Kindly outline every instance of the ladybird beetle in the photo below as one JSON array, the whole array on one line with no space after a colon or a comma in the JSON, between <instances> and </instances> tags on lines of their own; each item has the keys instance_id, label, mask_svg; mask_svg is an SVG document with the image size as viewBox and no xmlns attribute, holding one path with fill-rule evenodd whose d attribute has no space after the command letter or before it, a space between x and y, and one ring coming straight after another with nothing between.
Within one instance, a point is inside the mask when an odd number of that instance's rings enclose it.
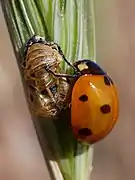
<instances>
[{"instance_id":1,"label":"ladybird beetle","mask_svg":"<svg viewBox=\"0 0 135 180\"><path fill-rule=\"evenodd\" d=\"M117 90L115 85L111 79L97 64L92 61L88 60L81 60L76 62L75 61L74 65L81 73L81 74L77 79L73 87L71 101L71 122L75 136L81 141L83 141L91 144L96 142L102 139L110 133L116 122L118 117L118 99Z\"/></svg>"},{"instance_id":2,"label":"ladybird beetle","mask_svg":"<svg viewBox=\"0 0 135 180\"><path fill-rule=\"evenodd\" d=\"M68 62L65 57L60 48L56 43L52 42L48 42L39 36L34 35L28 42L26 45L25 55L25 59L23 63L24 76L28 84L30 104L34 112L37 116L44 117L51 117L55 118L63 109L63 107L70 109L71 115L71 124L74 134L78 140L92 144L104 138L110 133L114 126L117 120L118 116L118 108L119 110L118 101L117 88L107 73L102 70L103 69L91 60L82 60L76 61L73 65ZM60 64L63 60L74 70L74 74L69 74L63 73L62 69L60 68Z\"/></svg>"},{"instance_id":3,"label":"ladybird beetle","mask_svg":"<svg viewBox=\"0 0 135 180\"><path fill-rule=\"evenodd\" d=\"M45 41L45 39L44 38L37 35L33 35L28 41L25 47L25 51L24 60L22 64L23 71L24 73L24 77L27 83L28 87L28 99L30 106L30 108L33 114L39 117L56 117L57 114L63 109L65 100L69 89L69 84L66 77L70 77L70 75L62 73L62 69L60 68L60 64L63 60L74 69L74 68L66 59L61 49L56 43L52 42Z\"/></svg>"}]
</instances>

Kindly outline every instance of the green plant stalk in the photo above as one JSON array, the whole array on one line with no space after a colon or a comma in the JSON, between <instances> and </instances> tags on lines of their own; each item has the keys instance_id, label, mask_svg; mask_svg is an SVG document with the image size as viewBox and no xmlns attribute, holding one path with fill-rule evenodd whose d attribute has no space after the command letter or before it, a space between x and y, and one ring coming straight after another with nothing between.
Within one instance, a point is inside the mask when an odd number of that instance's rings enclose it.
<instances>
[{"instance_id":1,"label":"green plant stalk","mask_svg":"<svg viewBox=\"0 0 135 180\"><path fill-rule=\"evenodd\" d=\"M5 18L16 57L19 65L23 58L24 47L26 42L33 34L37 34L46 38L46 40L52 40L58 43L61 47L67 59L72 63L78 59L87 58L95 61L96 57L95 38L94 3L93 5L93 0L79 0L81 1L73 0L27 0L1 0L2 8ZM73 137L70 125L67 122L68 114L65 114L59 122L55 122L50 120L39 119L35 119L34 122L36 129L44 155L47 160L51 174L52 179L65 180L88 180L92 169L93 147L82 143L78 143ZM63 61L62 68L69 73L72 73ZM39 128L40 130L40 136L39 133Z\"/></svg>"}]
</instances>

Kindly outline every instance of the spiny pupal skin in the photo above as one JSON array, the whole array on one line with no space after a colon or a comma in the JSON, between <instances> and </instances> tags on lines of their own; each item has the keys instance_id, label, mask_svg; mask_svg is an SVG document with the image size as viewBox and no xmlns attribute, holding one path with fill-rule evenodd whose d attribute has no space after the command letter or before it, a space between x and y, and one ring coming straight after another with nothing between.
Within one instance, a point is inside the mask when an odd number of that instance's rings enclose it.
<instances>
[{"instance_id":1,"label":"spiny pupal skin","mask_svg":"<svg viewBox=\"0 0 135 180\"><path fill-rule=\"evenodd\" d=\"M62 108L63 108L65 99L68 92L69 86L69 85L66 78L62 77L57 77L52 74L53 73L62 73L62 69L60 68L60 64L63 60L63 56L62 52L60 48L56 43L52 42L46 42L42 37L34 35L29 40L26 45L25 55L25 59L22 66L23 68L24 73L24 77L28 85L28 92L30 107L32 111L36 116L41 117L55 117Z\"/></svg>"}]
</instances>

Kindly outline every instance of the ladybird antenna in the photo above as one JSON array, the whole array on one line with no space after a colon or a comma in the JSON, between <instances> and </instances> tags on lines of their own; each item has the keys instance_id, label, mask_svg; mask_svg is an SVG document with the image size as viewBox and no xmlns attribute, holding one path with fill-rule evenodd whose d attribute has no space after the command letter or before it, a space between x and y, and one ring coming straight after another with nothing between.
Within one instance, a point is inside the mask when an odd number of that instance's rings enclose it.
<instances>
[{"instance_id":1,"label":"ladybird antenna","mask_svg":"<svg viewBox=\"0 0 135 180\"><path fill-rule=\"evenodd\" d=\"M75 70L73 71L77 71L78 72L77 68L72 65L65 57L63 54L63 58L66 63L71 67Z\"/></svg>"},{"instance_id":2,"label":"ladybird antenna","mask_svg":"<svg viewBox=\"0 0 135 180\"><path fill-rule=\"evenodd\" d=\"M65 57L62 51L60 46L58 45L59 52L61 56L62 56L64 60L70 67L74 69L75 72L78 72L77 68L70 63Z\"/></svg>"}]
</instances>

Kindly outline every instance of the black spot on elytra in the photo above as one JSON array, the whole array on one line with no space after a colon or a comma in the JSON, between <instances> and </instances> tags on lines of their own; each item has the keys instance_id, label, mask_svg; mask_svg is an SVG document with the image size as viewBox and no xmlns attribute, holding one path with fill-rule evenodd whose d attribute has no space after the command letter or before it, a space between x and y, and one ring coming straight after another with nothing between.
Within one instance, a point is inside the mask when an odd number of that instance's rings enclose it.
<instances>
[{"instance_id":1,"label":"black spot on elytra","mask_svg":"<svg viewBox=\"0 0 135 180\"><path fill-rule=\"evenodd\" d=\"M78 134L82 136L88 136L92 135L92 133L91 129L87 128L83 128L78 130Z\"/></svg>"},{"instance_id":2,"label":"black spot on elytra","mask_svg":"<svg viewBox=\"0 0 135 180\"><path fill-rule=\"evenodd\" d=\"M103 104L100 108L101 112L104 114L110 113L111 112L111 108L110 105L106 104L104 106Z\"/></svg>"},{"instance_id":3,"label":"black spot on elytra","mask_svg":"<svg viewBox=\"0 0 135 180\"><path fill-rule=\"evenodd\" d=\"M86 102L88 100L88 96L84 94L80 96L79 99L81 101Z\"/></svg>"}]
</instances>

